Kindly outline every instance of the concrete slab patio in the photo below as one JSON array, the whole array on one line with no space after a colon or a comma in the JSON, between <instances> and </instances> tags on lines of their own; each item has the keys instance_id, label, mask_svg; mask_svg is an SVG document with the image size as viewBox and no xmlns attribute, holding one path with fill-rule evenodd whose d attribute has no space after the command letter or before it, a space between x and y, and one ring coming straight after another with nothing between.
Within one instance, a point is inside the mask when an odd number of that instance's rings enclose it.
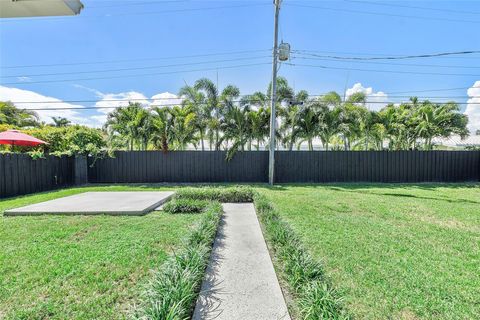
<instances>
[{"instance_id":1,"label":"concrete slab patio","mask_svg":"<svg viewBox=\"0 0 480 320\"><path fill-rule=\"evenodd\" d=\"M51 214L96 215L100 214L117 215L143 215L151 211L170 199L175 192L145 192L87 192L22 207L5 211L5 216L32 215Z\"/></svg>"},{"instance_id":2,"label":"concrete slab patio","mask_svg":"<svg viewBox=\"0 0 480 320\"><path fill-rule=\"evenodd\" d=\"M257 218L253 204L223 204L224 214L219 227L210 260L192 319L197 320L203 319L232 320L238 319L249 320L267 319L271 320L282 319L289 320L290 318L286 304Z\"/></svg>"}]
</instances>

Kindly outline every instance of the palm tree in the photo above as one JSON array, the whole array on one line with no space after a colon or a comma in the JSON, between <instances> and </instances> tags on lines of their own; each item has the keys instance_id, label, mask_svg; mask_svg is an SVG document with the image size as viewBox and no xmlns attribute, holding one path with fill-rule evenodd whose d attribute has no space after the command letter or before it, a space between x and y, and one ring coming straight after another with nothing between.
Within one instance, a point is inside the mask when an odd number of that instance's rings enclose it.
<instances>
[{"instance_id":1,"label":"palm tree","mask_svg":"<svg viewBox=\"0 0 480 320\"><path fill-rule=\"evenodd\" d=\"M359 92L348 97L346 101L337 106L335 111L338 115L340 122L338 128L338 132L341 133L344 141L344 146L345 150L350 150L352 142L357 138L361 136L360 125L361 114L365 110L366 94Z\"/></svg>"},{"instance_id":2,"label":"palm tree","mask_svg":"<svg viewBox=\"0 0 480 320\"><path fill-rule=\"evenodd\" d=\"M194 87L186 85L180 89L179 96L184 97L183 104L185 105L189 105L194 111L197 115L195 125L199 133L199 137L201 145L201 150L204 151L205 147L204 142L206 133L212 118L210 110L210 106L205 102L205 95L200 91Z\"/></svg>"},{"instance_id":3,"label":"palm tree","mask_svg":"<svg viewBox=\"0 0 480 320\"><path fill-rule=\"evenodd\" d=\"M300 114L301 108L300 106L306 104L309 96L307 91L301 90L295 95L293 89L289 89L284 91L292 98L286 98L286 106L279 106L279 113L282 118L282 124L279 131L281 132L283 141L290 151L293 149L293 146L297 141L300 138L298 125Z\"/></svg>"},{"instance_id":4,"label":"palm tree","mask_svg":"<svg viewBox=\"0 0 480 320\"><path fill-rule=\"evenodd\" d=\"M0 124L4 124L9 125L16 127L34 127L39 125L39 118L37 114L33 111L25 109L21 109L17 108L14 104L8 101L6 102L0 101Z\"/></svg>"},{"instance_id":5,"label":"palm tree","mask_svg":"<svg viewBox=\"0 0 480 320\"><path fill-rule=\"evenodd\" d=\"M260 146L260 143L264 142L265 138L269 135L269 125L270 117L269 108L267 107L268 101L266 95L260 92L255 92L254 94L245 96L240 100L240 106L247 109L247 116L250 128L249 133L249 138L248 149L251 150L252 141L256 141L256 150L259 150Z\"/></svg>"},{"instance_id":6,"label":"palm tree","mask_svg":"<svg viewBox=\"0 0 480 320\"><path fill-rule=\"evenodd\" d=\"M194 144L195 147L198 140L196 133L196 129L195 124L197 115L194 112L192 107L188 105L182 106L176 106L170 109L171 119L171 127L172 145L175 150L185 150L188 144Z\"/></svg>"},{"instance_id":7,"label":"palm tree","mask_svg":"<svg viewBox=\"0 0 480 320\"><path fill-rule=\"evenodd\" d=\"M466 127L468 120L466 116L458 113L459 109L458 105L452 102L444 104L434 104L428 101L424 101L417 108L415 115L418 119L416 129L417 136L425 140L424 147L427 151L432 149L432 139L435 137L447 137L454 133L461 135L463 137L469 133Z\"/></svg>"},{"instance_id":8,"label":"palm tree","mask_svg":"<svg viewBox=\"0 0 480 320\"><path fill-rule=\"evenodd\" d=\"M172 143L172 119L171 114L169 108L165 107L154 107L152 110L152 128L151 141L154 147L163 151L164 152L168 152L170 144Z\"/></svg>"},{"instance_id":9,"label":"palm tree","mask_svg":"<svg viewBox=\"0 0 480 320\"><path fill-rule=\"evenodd\" d=\"M251 150L251 145L253 141L257 141L255 147L257 151L260 149L260 144L264 142L266 137L268 137L269 131L269 127L270 113L267 108L262 107L257 110L250 110L247 115L248 120L250 128L249 150Z\"/></svg>"},{"instance_id":10,"label":"palm tree","mask_svg":"<svg viewBox=\"0 0 480 320\"><path fill-rule=\"evenodd\" d=\"M386 134L389 140L389 149L393 150L397 150L408 149L407 118L410 112L402 105L398 106L398 107L393 104L389 104L381 110L380 110L379 114L383 127L385 128Z\"/></svg>"},{"instance_id":11,"label":"palm tree","mask_svg":"<svg viewBox=\"0 0 480 320\"><path fill-rule=\"evenodd\" d=\"M300 110L298 118L297 128L293 130L298 132L294 133L302 140L307 141L308 145L308 150L313 152L313 139L318 135L319 129L319 115L316 111L315 108L310 105L306 105Z\"/></svg>"},{"instance_id":12,"label":"palm tree","mask_svg":"<svg viewBox=\"0 0 480 320\"><path fill-rule=\"evenodd\" d=\"M248 108L244 108L237 106L232 106L226 111L222 125L222 130L224 134L221 140L228 141L233 141L227 153L227 159L231 159L235 153L239 150L244 151L245 146L249 140L251 135L251 128L248 116L250 110Z\"/></svg>"},{"instance_id":13,"label":"palm tree","mask_svg":"<svg viewBox=\"0 0 480 320\"><path fill-rule=\"evenodd\" d=\"M140 103L133 103L129 102L128 106L118 108L110 113L108 114L106 122L104 126L111 138L118 135L126 141L129 149L134 151L135 144L139 145L146 149L149 138L151 127L150 115L148 111L144 109Z\"/></svg>"},{"instance_id":14,"label":"palm tree","mask_svg":"<svg viewBox=\"0 0 480 320\"><path fill-rule=\"evenodd\" d=\"M206 113L215 115L209 120L210 134L210 144L212 143L213 133L214 131L215 146L215 150L220 150L220 136L221 118L224 112L230 107L234 101L240 94L238 87L231 85L225 87L219 95L218 87L209 79L203 78L196 81L194 88L204 93L206 97L206 101L208 108Z\"/></svg>"},{"instance_id":15,"label":"palm tree","mask_svg":"<svg viewBox=\"0 0 480 320\"><path fill-rule=\"evenodd\" d=\"M53 122L55 127L65 127L71 124L71 121L66 118L62 117L52 117Z\"/></svg>"},{"instance_id":16,"label":"palm tree","mask_svg":"<svg viewBox=\"0 0 480 320\"><path fill-rule=\"evenodd\" d=\"M380 116L378 112L369 110L365 108L366 109L360 109L360 129L362 133L363 137L364 149L366 152L369 148L370 143L373 139L375 149L378 148L380 142L377 140L383 137L384 128L382 123L381 125L381 120Z\"/></svg>"}]
</instances>

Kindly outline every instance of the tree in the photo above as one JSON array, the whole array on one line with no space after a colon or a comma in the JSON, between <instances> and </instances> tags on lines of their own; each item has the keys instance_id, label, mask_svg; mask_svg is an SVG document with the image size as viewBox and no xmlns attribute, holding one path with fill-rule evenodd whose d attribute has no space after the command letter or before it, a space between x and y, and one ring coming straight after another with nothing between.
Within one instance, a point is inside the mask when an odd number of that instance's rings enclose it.
<instances>
[{"instance_id":1,"label":"tree","mask_svg":"<svg viewBox=\"0 0 480 320\"><path fill-rule=\"evenodd\" d=\"M313 145L312 141L318 134L319 130L319 116L314 107L310 105L305 105L307 106L302 107L299 113L297 126L294 130L295 134L300 138L308 143L308 150L313 152Z\"/></svg>"},{"instance_id":2,"label":"tree","mask_svg":"<svg viewBox=\"0 0 480 320\"><path fill-rule=\"evenodd\" d=\"M362 133L362 138L365 152L370 149L370 143L373 143L374 149L381 150L383 147L383 141L385 134L385 128L381 122L381 118L379 112L369 110L365 108L366 109L360 109L361 118L360 119L360 130Z\"/></svg>"},{"instance_id":3,"label":"tree","mask_svg":"<svg viewBox=\"0 0 480 320\"><path fill-rule=\"evenodd\" d=\"M152 110L152 128L151 141L154 147L163 151L164 152L168 152L171 144L173 140L172 135L172 119L171 114L169 108L165 107L154 107Z\"/></svg>"},{"instance_id":4,"label":"tree","mask_svg":"<svg viewBox=\"0 0 480 320\"><path fill-rule=\"evenodd\" d=\"M141 104L129 102L128 106L118 108L107 115L107 121L104 126L108 133L110 138L119 141L119 138L127 143L126 145L130 150L134 150L135 146L141 146L145 151L151 131L151 123L150 114Z\"/></svg>"},{"instance_id":5,"label":"tree","mask_svg":"<svg viewBox=\"0 0 480 320\"><path fill-rule=\"evenodd\" d=\"M62 117L52 117L53 122L55 127L65 127L71 124L71 121L66 118Z\"/></svg>"},{"instance_id":6,"label":"tree","mask_svg":"<svg viewBox=\"0 0 480 320\"><path fill-rule=\"evenodd\" d=\"M248 117L249 109L236 106L231 106L226 112L224 119L221 127L224 133L222 139L226 141L232 141L232 144L228 150L227 159L231 159L235 153L239 150L244 151L244 148L248 141L251 134L250 133L251 128Z\"/></svg>"},{"instance_id":7,"label":"tree","mask_svg":"<svg viewBox=\"0 0 480 320\"><path fill-rule=\"evenodd\" d=\"M266 95L260 92L255 92L254 94L245 96L240 100L240 106L247 109L247 117L249 125L249 136L248 149L251 150L251 146L254 141L256 142L256 150L259 150L260 146L260 143L264 142L266 137L269 135L269 127L270 115L269 110L267 106L268 101L267 100Z\"/></svg>"},{"instance_id":8,"label":"tree","mask_svg":"<svg viewBox=\"0 0 480 320\"><path fill-rule=\"evenodd\" d=\"M193 110L191 106L185 105L183 106L176 106L170 109L169 111L171 115L171 137L172 145L175 150L185 150L186 146L190 143L196 145L198 140L196 134L196 126L195 128L196 115Z\"/></svg>"},{"instance_id":9,"label":"tree","mask_svg":"<svg viewBox=\"0 0 480 320\"><path fill-rule=\"evenodd\" d=\"M260 149L260 143L264 142L269 133L269 129L270 113L268 109L262 107L257 110L249 110L247 116L250 128L249 133L250 134L249 139L249 150L251 150L251 145L253 141L257 141L255 147L257 151Z\"/></svg>"},{"instance_id":10,"label":"tree","mask_svg":"<svg viewBox=\"0 0 480 320\"><path fill-rule=\"evenodd\" d=\"M429 101L425 101L421 103L416 111L415 115L417 119L416 132L418 136L424 140L424 150L432 150L432 139L435 137L447 137L453 134L459 134L462 138L469 134L466 127L469 119L464 115L459 113L459 108L457 104L453 102L442 104L434 104Z\"/></svg>"},{"instance_id":11,"label":"tree","mask_svg":"<svg viewBox=\"0 0 480 320\"><path fill-rule=\"evenodd\" d=\"M106 145L106 141L102 131L98 129L88 127L79 125L73 125L66 127L55 127L50 125L46 125L21 131L36 137L48 143L47 147L50 153L57 154L66 154L71 155L75 154L96 155L104 151Z\"/></svg>"},{"instance_id":12,"label":"tree","mask_svg":"<svg viewBox=\"0 0 480 320\"><path fill-rule=\"evenodd\" d=\"M350 150L353 141L361 136L360 120L362 114L365 110L366 94L358 92L348 97L347 100L336 107L336 113L338 114L339 120L338 132L341 134L344 141L344 150Z\"/></svg>"},{"instance_id":13,"label":"tree","mask_svg":"<svg viewBox=\"0 0 480 320\"><path fill-rule=\"evenodd\" d=\"M292 88L288 88L283 90L288 93L284 96L287 101L285 106L279 106L279 114L282 119L282 123L279 129L281 134L283 143L288 146L288 150L292 150L294 145L300 138L299 132L302 130L298 127L300 119L300 114L302 107L308 100L309 95L307 91L302 90L295 94ZM284 84L288 85L287 83Z\"/></svg>"},{"instance_id":14,"label":"tree","mask_svg":"<svg viewBox=\"0 0 480 320\"><path fill-rule=\"evenodd\" d=\"M195 125L199 133L199 137L201 145L201 150L204 151L205 147L204 142L209 124L212 118L210 110L210 106L205 101L205 95L196 88L186 85L180 89L179 95L184 99L182 103L184 105L189 105L193 109L197 116L196 118Z\"/></svg>"},{"instance_id":15,"label":"tree","mask_svg":"<svg viewBox=\"0 0 480 320\"><path fill-rule=\"evenodd\" d=\"M331 140L338 132L340 121L339 114L341 110L340 107L342 103L342 99L338 93L332 91L320 97L320 98L313 102L313 106L316 108L319 115L319 130L318 134L321 141L323 145L328 152L329 149L329 144Z\"/></svg>"},{"instance_id":16,"label":"tree","mask_svg":"<svg viewBox=\"0 0 480 320\"><path fill-rule=\"evenodd\" d=\"M10 125L16 127L34 127L39 125L39 118L37 114L33 111L25 109L21 109L17 108L14 104L8 101L6 102L0 101L0 124Z\"/></svg>"},{"instance_id":17,"label":"tree","mask_svg":"<svg viewBox=\"0 0 480 320\"><path fill-rule=\"evenodd\" d=\"M234 99L239 97L240 93L238 87L231 85L225 87L220 94L216 85L209 79L205 78L201 78L195 82L194 89L204 92L206 99L207 107L206 113L214 116L208 120L210 132L210 145L212 142L213 134L214 132L215 150L220 150L220 130L222 113L232 105Z\"/></svg>"}]
</instances>

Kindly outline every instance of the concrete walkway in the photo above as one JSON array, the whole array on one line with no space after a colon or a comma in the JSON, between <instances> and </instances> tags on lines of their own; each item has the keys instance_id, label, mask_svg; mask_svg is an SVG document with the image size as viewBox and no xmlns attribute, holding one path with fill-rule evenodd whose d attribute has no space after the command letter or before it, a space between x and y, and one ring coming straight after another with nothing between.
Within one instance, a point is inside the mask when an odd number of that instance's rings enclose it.
<instances>
[{"instance_id":1,"label":"concrete walkway","mask_svg":"<svg viewBox=\"0 0 480 320\"><path fill-rule=\"evenodd\" d=\"M290 319L285 301L274 270L257 218L253 204L223 204L224 214L221 221L206 274L196 306L193 318L195 320L205 319L232 320L240 319L245 320L263 320Z\"/></svg>"}]
</instances>

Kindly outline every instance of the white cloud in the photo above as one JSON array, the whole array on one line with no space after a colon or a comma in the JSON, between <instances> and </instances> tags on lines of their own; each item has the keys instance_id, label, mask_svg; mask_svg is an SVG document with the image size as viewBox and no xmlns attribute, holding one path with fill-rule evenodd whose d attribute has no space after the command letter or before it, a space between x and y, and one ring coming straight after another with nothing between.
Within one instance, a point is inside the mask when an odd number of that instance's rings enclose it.
<instances>
[{"instance_id":1,"label":"white cloud","mask_svg":"<svg viewBox=\"0 0 480 320\"><path fill-rule=\"evenodd\" d=\"M168 106L179 105L182 103L183 99L180 97L174 94L168 92L164 92L164 93L157 94L151 97L153 101L151 105L154 106Z\"/></svg>"},{"instance_id":2,"label":"white cloud","mask_svg":"<svg viewBox=\"0 0 480 320\"><path fill-rule=\"evenodd\" d=\"M17 77L17 80L20 82L27 82L31 81L31 78L26 76L19 76L21 77Z\"/></svg>"},{"instance_id":3,"label":"white cloud","mask_svg":"<svg viewBox=\"0 0 480 320\"><path fill-rule=\"evenodd\" d=\"M46 96L36 92L22 89L0 86L0 101L10 101L15 102L16 107L27 109L45 109L36 111L40 118L40 120L48 123L52 122L51 117L64 117L75 123L89 125L91 125L91 120L87 117L82 116L79 111L73 110L55 110L59 108L85 108L81 105L68 103L54 97Z\"/></svg>"},{"instance_id":4,"label":"white cloud","mask_svg":"<svg viewBox=\"0 0 480 320\"><path fill-rule=\"evenodd\" d=\"M110 113L115 107L128 106L129 102L140 103L144 105L150 105L150 100L146 96L141 93L133 91L128 92L114 93L104 93L98 92L97 95L101 100L95 103L95 107L100 108L99 111L106 114Z\"/></svg>"},{"instance_id":5,"label":"white cloud","mask_svg":"<svg viewBox=\"0 0 480 320\"><path fill-rule=\"evenodd\" d=\"M367 97L367 101L366 106L368 109L377 111L381 109L387 105L388 99L388 95L382 91L374 92L372 87L363 87L361 83L355 83L353 87L346 90L346 96L348 97L356 93L360 92L365 93ZM373 103L367 103L371 101Z\"/></svg>"},{"instance_id":6,"label":"white cloud","mask_svg":"<svg viewBox=\"0 0 480 320\"><path fill-rule=\"evenodd\" d=\"M95 107L102 108L99 111L106 114L110 112L114 107L127 106L129 102L138 102L145 106L165 106L178 105L182 103L183 99L177 95L167 92L156 94L149 98L142 93L135 91L131 91L115 93L104 93L98 90L76 84L74 84L74 87L84 89L96 95L100 100L95 105Z\"/></svg>"},{"instance_id":7,"label":"white cloud","mask_svg":"<svg viewBox=\"0 0 480 320\"><path fill-rule=\"evenodd\" d=\"M467 93L470 98L468 100L466 109L464 113L466 115L469 117L469 121L468 128L470 130L471 134L475 134L476 130L480 130L480 81L476 81L471 88L468 89Z\"/></svg>"}]
</instances>

